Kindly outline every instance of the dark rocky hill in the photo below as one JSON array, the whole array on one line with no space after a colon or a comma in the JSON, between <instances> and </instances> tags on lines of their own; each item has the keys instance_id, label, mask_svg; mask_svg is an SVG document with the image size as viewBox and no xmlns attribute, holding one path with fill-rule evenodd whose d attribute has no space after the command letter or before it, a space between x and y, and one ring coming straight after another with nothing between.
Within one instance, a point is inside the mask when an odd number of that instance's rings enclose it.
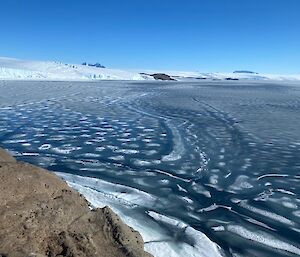
<instances>
[{"instance_id":1,"label":"dark rocky hill","mask_svg":"<svg viewBox=\"0 0 300 257\"><path fill-rule=\"evenodd\" d=\"M119 217L108 208L91 210L86 200L53 173L47 171L29 164L18 162L0 148L0 257L7 257L101 257L152 257L144 251L144 243L140 234L122 222Z\"/></svg>"}]
</instances>

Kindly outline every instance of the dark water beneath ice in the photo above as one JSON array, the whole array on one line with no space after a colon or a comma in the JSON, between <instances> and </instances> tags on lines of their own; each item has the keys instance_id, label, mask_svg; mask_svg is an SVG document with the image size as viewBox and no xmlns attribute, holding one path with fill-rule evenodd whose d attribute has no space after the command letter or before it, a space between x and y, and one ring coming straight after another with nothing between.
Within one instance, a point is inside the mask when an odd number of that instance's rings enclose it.
<instances>
[{"instance_id":1,"label":"dark water beneath ice","mask_svg":"<svg viewBox=\"0 0 300 257\"><path fill-rule=\"evenodd\" d=\"M81 187L101 193L115 203L119 201L119 207L124 215L154 220L165 233L165 238L158 238L158 243L169 242L175 247L184 244L196 249L197 235L189 236L183 227L177 226L157 217L153 213L176 219L203 233L221 247L226 256L300 256L300 85L288 83L244 83L240 82L162 83L110 82L85 83L80 82L0 82L0 145L12 151L18 158L55 171L98 179L123 186L105 191L105 187L91 181L77 182ZM180 248L177 256L206 256L199 249L180 253Z\"/></svg>"}]
</instances>

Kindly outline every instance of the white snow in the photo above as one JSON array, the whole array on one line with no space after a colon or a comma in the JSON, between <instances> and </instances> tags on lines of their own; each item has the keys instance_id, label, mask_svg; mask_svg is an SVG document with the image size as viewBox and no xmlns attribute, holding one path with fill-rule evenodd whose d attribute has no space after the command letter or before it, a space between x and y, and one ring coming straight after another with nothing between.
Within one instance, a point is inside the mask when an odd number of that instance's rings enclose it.
<instances>
[{"instance_id":1,"label":"white snow","mask_svg":"<svg viewBox=\"0 0 300 257\"><path fill-rule=\"evenodd\" d=\"M155 80L150 76L141 74L165 73L173 77L179 81L185 81L191 79L197 79L201 78L211 80L224 80L227 78L235 78L241 80L267 80L290 81L300 81L300 74L292 75L265 74L235 73L222 73L218 72L214 73L210 73L187 71L171 71L137 70L123 70L92 67L79 64L70 64L52 61L33 61L16 59L14 58L0 57L0 80L43 80L66 81L73 81L106 80Z\"/></svg>"},{"instance_id":2,"label":"white snow","mask_svg":"<svg viewBox=\"0 0 300 257\"><path fill-rule=\"evenodd\" d=\"M210 80L225 80L226 78L230 78L242 80L249 80L258 81L265 80L286 81L300 81L300 74L289 75L281 74L254 73L242 73L226 72L228 73L220 72L209 72L211 73L196 71L174 71L166 70L162 71L154 70L138 70L140 71L134 70L137 72L148 74L160 73L164 73L169 75L179 81L185 81L191 79L201 79L199 78Z\"/></svg>"},{"instance_id":3,"label":"white snow","mask_svg":"<svg viewBox=\"0 0 300 257\"><path fill-rule=\"evenodd\" d=\"M132 227L136 230L140 232L145 242L145 250L149 252L156 257L163 257L167 256L172 257L196 257L200 256L205 257L222 257L223 255L219 246L213 242L203 233L194 229L185 223L172 217L169 217L150 210L155 206L159 205L159 199L143 191L130 187L118 184L114 184L100 179L94 178L84 177L76 175L57 172L56 174L68 182L68 184L82 194L90 202L93 207L100 207L109 206L123 219L125 223ZM160 224L167 226L171 226L185 234L187 238L191 241L191 244L181 241L171 237ZM136 211L139 210L147 209L150 211Z\"/></svg>"},{"instance_id":4,"label":"white snow","mask_svg":"<svg viewBox=\"0 0 300 257\"><path fill-rule=\"evenodd\" d=\"M69 81L94 80L153 80L153 78L134 72L113 69L101 68L87 66L74 64L65 64L60 62L46 61L28 61L17 59L12 58L0 57L0 80L46 80Z\"/></svg>"},{"instance_id":5,"label":"white snow","mask_svg":"<svg viewBox=\"0 0 300 257\"><path fill-rule=\"evenodd\" d=\"M228 231L233 233L239 236L255 242L262 245L272 248L280 250L285 252L290 253L297 255L300 255L300 249L297 247L293 245L286 242L280 240L263 232L255 231L251 231L241 226L237 225L228 225L227 228Z\"/></svg>"}]
</instances>

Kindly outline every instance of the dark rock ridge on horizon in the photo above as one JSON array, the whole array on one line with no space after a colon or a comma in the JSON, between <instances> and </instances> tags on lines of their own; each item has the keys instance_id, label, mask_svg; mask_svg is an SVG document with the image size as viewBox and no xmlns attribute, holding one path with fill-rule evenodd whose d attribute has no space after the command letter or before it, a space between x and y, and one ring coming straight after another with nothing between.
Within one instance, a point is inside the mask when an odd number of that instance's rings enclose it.
<instances>
[{"instance_id":1,"label":"dark rock ridge on horizon","mask_svg":"<svg viewBox=\"0 0 300 257\"><path fill-rule=\"evenodd\" d=\"M177 81L174 78L167 74L163 73L148 74L146 73L139 73L142 75L150 76L154 78L155 80L170 81Z\"/></svg>"},{"instance_id":2,"label":"dark rock ridge on horizon","mask_svg":"<svg viewBox=\"0 0 300 257\"><path fill-rule=\"evenodd\" d=\"M259 74L256 72L244 70L236 70L238 71L234 71L233 73L238 74Z\"/></svg>"},{"instance_id":3,"label":"dark rock ridge on horizon","mask_svg":"<svg viewBox=\"0 0 300 257\"><path fill-rule=\"evenodd\" d=\"M108 207L100 209L91 210L87 201L77 192L72 189L62 180L53 173L26 163L18 162L5 151L0 148L0 257L112 257L149 257L153 256L144 251L144 243L140 234L122 222L118 216Z\"/></svg>"},{"instance_id":4,"label":"dark rock ridge on horizon","mask_svg":"<svg viewBox=\"0 0 300 257\"><path fill-rule=\"evenodd\" d=\"M82 63L83 66L87 66L101 68L107 68L105 66L99 63L92 64L86 62Z\"/></svg>"},{"instance_id":5,"label":"dark rock ridge on horizon","mask_svg":"<svg viewBox=\"0 0 300 257\"><path fill-rule=\"evenodd\" d=\"M227 77L226 79L225 77L225 80L230 81L238 81L240 79L236 78Z\"/></svg>"}]
</instances>

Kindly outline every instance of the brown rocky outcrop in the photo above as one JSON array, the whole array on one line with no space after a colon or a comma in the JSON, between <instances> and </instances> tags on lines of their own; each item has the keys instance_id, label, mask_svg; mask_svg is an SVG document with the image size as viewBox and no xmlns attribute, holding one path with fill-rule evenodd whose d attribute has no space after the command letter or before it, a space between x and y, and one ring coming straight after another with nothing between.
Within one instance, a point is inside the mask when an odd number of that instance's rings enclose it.
<instances>
[{"instance_id":1,"label":"brown rocky outcrop","mask_svg":"<svg viewBox=\"0 0 300 257\"><path fill-rule=\"evenodd\" d=\"M86 200L78 193L72 189L62 180L54 174L42 169L26 163L18 162L0 148L0 257L60 257L64 256L71 257L121 257L125 256L134 257L152 257L144 251L144 243L139 233L135 231L122 222L119 217L108 208L91 210Z\"/></svg>"},{"instance_id":2,"label":"brown rocky outcrop","mask_svg":"<svg viewBox=\"0 0 300 257\"><path fill-rule=\"evenodd\" d=\"M152 77L156 80L167 81L177 81L174 78L167 74L161 73L149 74L145 73L141 73L139 74L144 75Z\"/></svg>"}]
</instances>

